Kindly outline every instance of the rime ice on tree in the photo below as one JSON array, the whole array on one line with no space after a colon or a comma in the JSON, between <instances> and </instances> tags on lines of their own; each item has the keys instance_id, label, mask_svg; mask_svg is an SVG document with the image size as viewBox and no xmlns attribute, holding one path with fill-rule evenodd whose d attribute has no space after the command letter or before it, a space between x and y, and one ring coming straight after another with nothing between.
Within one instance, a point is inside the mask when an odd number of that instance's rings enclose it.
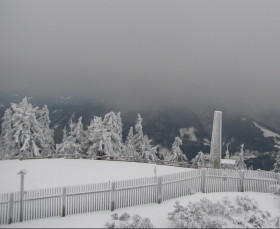
<instances>
[{"instance_id":1,"label":"rime ice on tree","mask_svg":"<svg viewBox=\"0 0 280 229\"><path fill-rule=\"evenodd\" d=\"M182 141L180 137L175 137L174 144L173 142L171 154L169 158L167 159L170 161L188 161L187 157L184 155L180 148L181 144L182 146Z\"/></svg>"},{"instance_id":2,"label":"rime ice on tree","mask_svg":"<svg viewBox=\"0 0 280 229\"><path fill-rule=\"evenodd\" d=\"M221 166L221 152L222 128L222 112L220 111L215 111L214 114L213 126L212 133L211 145L210 156L210 162L214 169L215 168L220 168Z\"/></svg>"},{"instance_id":3,"label":"rime ice on tree","mask_svg":"<svg viewBox=\"0 0 280 229\"><path fill-rule=\"evenodd\" d=\"M0 155L2 156L6 156L11 149L12 145L12 140L13 142L12 135L12 113L11 109L7 109L4 114L4 116L2 119L3 121L1 126L2 128L2 132L0 136L0 151L1 151Z\"/></svg>"},{"instance_id":4,"label":"rime ice on tree","mask_svg":"<svg viewBox=\"0 0 280 229\"><path fill-rule=\"evenodd\" d=\"M237 167L240 169L246 169L246 165L244 161L244 144L242 144L241 147L240 154L239 152L239 157L237 161Z\"/></svg>"},{"instance_id":5,"label":"rime ice on tree","mask_svg":"<svg viewBox=\"0 0 280 229\"><path fill-rule=\"evenodd\" d=\"M275 164L274 165L274 170L272 170L276 173L280 173L280 154L278 153L277 159Z\"/></svg>"},{"instance_id":6,"label":"rime ice on tree","mask_svg":"<svg viewBox=\"0 0 280 229\"><path fill-rule=\"evenodd\" d=\"M230 154L229 153L228 146L227 144L227 149L225 153L226 154L225 159L230 159Z\"/></svg>"}]
</instances>

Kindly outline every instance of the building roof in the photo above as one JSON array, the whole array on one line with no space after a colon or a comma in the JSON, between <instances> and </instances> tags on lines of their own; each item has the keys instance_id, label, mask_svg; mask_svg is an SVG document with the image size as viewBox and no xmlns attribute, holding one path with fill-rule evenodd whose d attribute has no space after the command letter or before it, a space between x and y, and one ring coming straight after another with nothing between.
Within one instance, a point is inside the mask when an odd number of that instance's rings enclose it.
<instances>
[{"instance_id":1,"label":"building roof","mask_svg":"<svg viewBox=\"0 0 280 229\"><path fill-rule=\"evenodd\" d=\"M221 159L221 164L228 164L235 165L236 164L236 160L230 159Z\"/></svg>"}]
</instances>

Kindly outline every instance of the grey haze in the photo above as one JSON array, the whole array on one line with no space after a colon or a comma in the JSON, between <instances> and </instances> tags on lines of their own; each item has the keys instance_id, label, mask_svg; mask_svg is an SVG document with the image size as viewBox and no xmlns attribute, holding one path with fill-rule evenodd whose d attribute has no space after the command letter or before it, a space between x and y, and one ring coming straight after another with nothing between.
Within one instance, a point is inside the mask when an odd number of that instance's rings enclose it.
<instances>
[{"instance_id":1,"label":"grey haze","mask_svg":"<svg viewBox=\"0 0 280 229\"><path fill-rule=\"evenodd\" d=\"M74 0L34 0L6 1L2 0L0 6L0 92L11 93L19 92L49 97L63 95L81 96L87 98L95 98L127 108L150 106L156 104L187 104L193 101L204 104L213 104L218 107L226 106L244 110L259 110L277 108L280 104L280 92L279 88L280 78L280 1L243 1L237 0L221 1L139 0L98 1Z\"/></svg>"}]
</instances>

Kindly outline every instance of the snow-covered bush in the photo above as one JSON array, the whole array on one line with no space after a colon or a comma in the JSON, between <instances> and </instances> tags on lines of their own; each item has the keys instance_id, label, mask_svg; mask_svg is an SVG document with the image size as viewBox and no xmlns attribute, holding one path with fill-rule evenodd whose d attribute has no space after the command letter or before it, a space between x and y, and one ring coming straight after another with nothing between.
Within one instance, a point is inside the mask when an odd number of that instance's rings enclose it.
<instances>
[{"instance_id":1,"label":"snow-covered bush","mask_svg":"<svg viewBox=\"0 0 280 229\"><path fill-rule=\"evenodd\" d=\"M266 224L269 220L270 215L266 212L260 210L256 211L251 211L251 210L245 215L244 219L245 217L246 222L253 226L255 228L261 228L266 227L267 224Z\"/></svg>"},{"instance_id":2,"label":"snow-covered bush","mask_svg":"<svg viewBox=\"0 0 280 229\"><path fill-rule=\"evenodd\" d=\"M269 187L269 191L270 191L274 194L280 195L280 185L273 185Z\"/></svg>"},{"instance_id":3,"label":"snow-covered bush","mask_svg":"<svg viewBox=\"0 0 280 229\"><path fill-rule=\"evenodd\" d=\"M190 203L185 206L180 205L178 201L175 203L173 212L170 212L168 218L172 223L172 227L177 228L220 228L224 227L253 228L273 227L279 225L280 225L280 216L278 219L277 217L271 220L271 215L265 211L259 210L256 200L247 196L237 196L235 205L230 201L229 197L225 197L220 201L213 202L205 197L199 201L195 203Z\"/></svg>"},{"instance_id":4,"label":"snow-covered bush","mask_svg":"<svg viewBox=\"0 0 280 229\"><path fill-rule=\"evenodd\" d=\"M205 154L204 156L203 152L200 151L195 158L193 158L191 162L195 165L204 166L205 166Z\"/></svg>"},{"instance_id":5,"label":"snow-covered bush","mask_svg":"<svg viewBox=\"0 0 280 229\"><path fill-rule=\"evenodd\" d=\"M237 226L235 227L247 228L251 227L251 225L247 223L244 219L240 218L236 218L238 219L233 219L233 224Z\"/></svg>"},{"instance_id":6,"label":"snow-covered bush","mask_svg":"<svg viewBox=\"0 0 280 229\"><path fill-rule=\"evenodd\" d=\"M275 227L280 228L280 216L278 216L273 219L274 225Z\"/></svg>"},{"instance_id":7,"label":"snow-covered bush","mask_svg":"<svg viewBox=\"0 0 280 229\"><path fill-rule=\"evenodd\" d=\"M204 198L199 201L201 202L194 203L190 203L184 207L177 202L176 201L174 206L175 210L169 213L168 219L172 221L172 226L175 228L220 228L224 225L227 225L222 220L220 216L224 217L224 209L221 203L213 203L206 198ZM218 217L209 217L214 215ZM218 209L219 213L216 212Z\"/></svg>"},{"instance_id":8,"label":"snow-covered bush","mask_svg":"<svg viewBox=\"0 0 280 229\"><path fill-rule=\"evenodd\" d=\"M246 195L247 196L237 196L237 202L245 211L254 210L258 209L258 205L255 199L250 197Z\"/></svg>"},{"instance_id":9,"label":"snow-covered bush","mask_svg":"<svg viewBox=\"0 0 280 229\"><path fill-rule=\"evenodd\" d=\"M111 215L112 220L106 223L105 226L108 228L153 228L153 224L151 223L149 218L143 218L137 214L132 217L131 217L129 213L124 212L124 213L119 216L117 213L115 213Z\"/></svg>"}]
</instances>

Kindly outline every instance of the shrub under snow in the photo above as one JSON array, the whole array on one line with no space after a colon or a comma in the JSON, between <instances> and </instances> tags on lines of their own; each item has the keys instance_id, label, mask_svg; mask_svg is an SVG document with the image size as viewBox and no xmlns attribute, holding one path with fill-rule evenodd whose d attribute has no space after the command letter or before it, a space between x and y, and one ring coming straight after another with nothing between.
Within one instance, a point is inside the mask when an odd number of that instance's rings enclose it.
<instances>
[{"instance_id":1,"label":"shrub under snow","mask_svg":"<svg viewBox=\"0 0 280 229\"><path fill-rule=\"evenodd\" d=\"M143 218L137 214L132 217L128 213L124 212L123 214L119 216L117 213L112 214L111 216L112 220L106 223L105 226L108 228L153 228L153 224L151 223L149 218Z\"/></svg>"},{"instance_id":2,"label":"shrub under snow","mask_svg":"<svg viewBox=\"0 0 280 229\"><path fill-rule=\"evenodd\" d=\"M258 205L255 199L248 196L237 196L237 201L240 206L246 211L252 210L256 210L258 207Z\"/></svg>"},{"instance_id":3,"label":"shrub under snow","mask_svg":"<svg viewBox=\"0 0 280 229\"><path fill-rule=\"evenodd\" d=\"M178 201L175 203L173 212L170 212L168 218L172 223L173 228L225 228L229 227L250 228L277 227L280 221L280 219L276 218L271 221L271 216L268 212L264 211L258 209L258 205L255 199L248 196L237 196L236 201L236 205L232 204L228 197L224 197L222 201L213 202L205 197L199 201L195 203L190 203L185 206L180 205Z\"/></svg>"},{"instance_id":4,"label":"shrub under snow","mask_svg":"<svg viewBox=\"0 0 280 229\"><path fill-rule=\"evenodd\" d=\"M280 195L280 185L273 185L269 187L269 190L274 194Z\"/></svg>"}]
</instances>

